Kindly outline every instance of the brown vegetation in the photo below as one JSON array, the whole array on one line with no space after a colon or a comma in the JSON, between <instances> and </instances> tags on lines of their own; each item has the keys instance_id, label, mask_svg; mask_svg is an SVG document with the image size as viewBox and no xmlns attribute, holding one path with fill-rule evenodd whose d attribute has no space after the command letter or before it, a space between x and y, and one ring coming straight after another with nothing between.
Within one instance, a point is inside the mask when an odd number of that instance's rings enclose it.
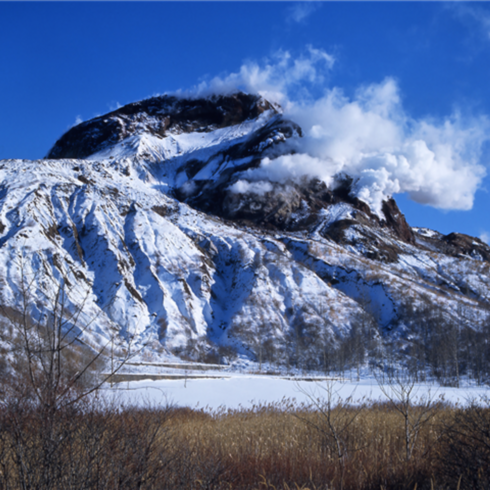
<instances>
[{"instance_id":1,"label":"brown vegetation","mask_svg":"<svg viewBox=\"0 0 490 490\"><path fill-rule=\"evenodd\" d=\"M279 405L259 406L246 410L218 411L212 414L189 409L168 407L138 409L104 403L97 397L81 401L56 411L56 417L47 417L43 409L24 400L5 398L0 410L0 488L73 489L316 489L472 489L489 488L490 436L490 410L475 404L465 410L439 406L428 423L421 427L410 458L406 457L404 422L397 407L387 404L354 407L344 404L331 409L328 415L318 407L296 407L285 401ZM412 407L415 412L424 408Z\"/></svg>"}]
</instances>

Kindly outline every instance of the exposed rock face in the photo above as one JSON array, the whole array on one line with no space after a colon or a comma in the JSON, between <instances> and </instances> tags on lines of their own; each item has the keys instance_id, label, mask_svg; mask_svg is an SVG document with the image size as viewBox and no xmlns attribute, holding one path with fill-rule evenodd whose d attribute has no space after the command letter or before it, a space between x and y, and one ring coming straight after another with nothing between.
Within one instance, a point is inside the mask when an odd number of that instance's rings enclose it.
<instances>
[{"instance_id":1,"label":"exposed rock face","mask_svg":"<svg viewBox=\"0 0 490 490\"><path fill-rule=\"evenodd\" d=\"M400 239L408 243L415 243L415 239L412 230L406 221L404 216L399 209L394 199L391 198L383 202L382 210L385 217L387 225L393 230Z\"/></svg>"},{"instance_id":2,"label":"exposed rock face","mask_svg":"<svg viewBox=\"0 0 490 490\"><path fill-rule=\"evenodd\" d=\"M264 156L287 154L290 150L283 144L290 138L302 135L301 128L296 124L279 116L270 119L268 123L254 131L249 137L212 154L204 159L194 159L186 163L185 173L189 180L175 190L175 195L180 201L185 202L197 209L229 219L241 219L239 194L229 189L241 178L242 173L259 166ZM255 197L249 196L251 200L256 200L257 204L248 210L255 216L264 214L259 209L260 195L255 194ZM201 171L218 160L220 169L204 176L200 175ZM274 186L278 192L286 186L278 185ZM269 198L273 195L269 194Z\"/></svg>"},{"instance_id":3,"label":"exposed rock face","mask_svg":"<svg viewBox=\"0 0 490 490\"><path fill-rule=\"evenodd\" d=\"M466 256L480 258L490 263L490 251L488 245L486 244L478 238L458 233L451 233L441 238L448 246L440 248L445 248L444 253L446 253L455 256Z\"/></svg>"},{"instance_id":4,"label":"exposed rock face","mask_svg":"<svg viewBox=\"0 0 490 490\"><path fill-rule=\"evenodd\" d=\"M85 320L93 326L84 333L89 345L105 345L116 331L122 344L131 338L150 356L197 356L222 346L255 360L266 347L269 357L283 363L291 361L291 345L299 345L313 368L329 346L338 345L356 326L376 323L380 335L398 335L410 340L417 333L400 313L438 306L448 318L458 319L464 309L465 319L486 319L490 302L490 247L477 239L455 233L446 236L431 230L410 228L393 199L385 200L380 217L352 193L352 178L345 176L333 189L315 178L290 181L252 180L248 171L259 167L263 158L292 154L302 129L282 115L280 108L259 97L241 94L188 100L165 96L134 103L70 129L54 146L45 161L0 161L0 301L11 309L19 306L19 252L33 277L32 296L38 303L62 281L70 287L69 309L83 301Z\"/></svg>"},{"instance_id":5,"label":"exposed rock face","mask_svg":"<svg viewBox=\"0 0 490 490\"><path fill-rule=\"evenodd\" d=\"M270 190L262 194L252 193L240 193L228 191L224 194L222 204L219 208L223 217L245 225L250 225L272 230L293 231L308 229L319 222L318 212L332 200L332 194L328 190L323 182L316 180L309 180L300 184L293 182L272 185Z\"/></svg>"}]
</instances>

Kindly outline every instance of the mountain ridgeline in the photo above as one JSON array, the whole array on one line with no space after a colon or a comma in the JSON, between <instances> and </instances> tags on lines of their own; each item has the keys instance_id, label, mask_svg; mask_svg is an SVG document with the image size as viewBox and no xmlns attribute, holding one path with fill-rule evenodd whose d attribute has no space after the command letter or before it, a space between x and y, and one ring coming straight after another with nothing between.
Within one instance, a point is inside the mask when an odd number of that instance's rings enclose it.
<instances>
[{"instance_id":1,"label":"mountain ridgeline","mask_svg":"<svg viewBox=\"0 0 490 490\"><path fill-rule=\"evenodd\" d=\"M44 160L0 160L0 234L1 302L12 311L21 308L21 280L28 276L32 315L40 315L40 304L63 284L67 292L66 311L82 306L83 340L95 349L115 336L119 349L132 342L147 360L186 359L208 362L230 362L241 359L307 370L337 371L392 361L402 363L421 376L432 375L448 382L464 374L486 380L490 348L487 343L490 326L490 248L479 239L456 233L446 235L424 228L411 228L393 198L386 198L378 215L351 192L357 176L341 175L331 187L315 178L258 181L250 178L263 162L294 153L303 130L296 123L284 117L281 108L259 96L237 93L196 99L164 95L133 103L69 129L54 145Z\"/></svg>"}]
</instances>

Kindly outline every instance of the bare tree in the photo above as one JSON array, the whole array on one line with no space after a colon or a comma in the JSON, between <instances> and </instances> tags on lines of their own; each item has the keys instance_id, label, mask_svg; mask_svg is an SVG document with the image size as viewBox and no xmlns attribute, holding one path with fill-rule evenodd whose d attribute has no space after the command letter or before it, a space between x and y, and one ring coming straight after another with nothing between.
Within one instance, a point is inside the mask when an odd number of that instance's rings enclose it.
<instances>
[{"instance_id":1,"label":"bare tree","mask_svg":"<svg viewBox=\"0 0 490 490\"><path fill-rule=\"evenodd\" d=\"M308 390L297 383L298 390L308 398L313 409L318 413L319 417L315 418L302 415L298 412L293 412L294 415L315 430L321 437L323 449L335 455L338 465L340 484L340 489L343 489L345 472L346 460L348 456L359 448L350 445L347 437L349 428L366 407L366 400L354 400L352 395L345 399L340 396L341 383L333 378L322 383L315 383L317 390Z\"/></svg>"},{"instance_id":2,"label":"bare tree","mask_svg":"<svg viewBox=\"0 0 490 490\"><path fill-rule=\"evenodd\" d=\"M70 488L96 488L87 483L96 471L102 450L102 436L92 432L85 422L89 421L93 424L104 415L97 393L102 384L115 374L131 356L131 345L115 362L112 354L110 372L102 375L109 353L109 342L95 350L83 342L83 334L97 318L84 323L82 312L86 298L75 304L69 300L70 290L63 280L53 294L45 293L42 302L34 294L36 276L28 273L25 260L21 257L18 263L20 280L18 286L21 304L19 309L0 307L10 327L8 355L11 361L2 380L2 397L0 401L0 466L9 474L5 488L45 489ZM83 477L84 471L88 471L91 476ZM158 431L152 428L155 438ZM77 486L72 480L77 479Z\"/></svg>"},{"instance_id":3,"label":"bare tree","mask_svg":"<svg viewBox=\"0 0 490 490\"><path fill-rule=\"evenodd\" d=\"M63 279L51 295L38 290L43 297L42 302L35 298L33 291L36 278L35 274L27 274L25 257L20 257L18 263L20 282L18 286L21 300L20 311L0 306L1 311L11 327L10 350L13 356L10 372L8 377L10 389L20 390L40 406L49 411L74 403L98 390L102 384L119 371L133 354L130 339L128 348L114 360L114 336L104 345L94 349L84 342L83 335L98 318L94 317L88 321L82 322L82 314L88 295L75 303L68 301L71 291ZM106 374L102 376L102 370L110 356L110 368Z\"/></svg>"},{"instance_id":4,"label":"bare tree","mask_svg":"<svg viewBox=\"0 0 490 490\"><path fill-rule=\"evenodd\" d=\"M399 413L403 420L405 449L405 456L408 462L411 458L421 429L430 422L440 408L443 401L442 397L436 398L429 389L426 395L417 396L416 378L407 371L401 372L394 370L388 370L387 375L381 375L379 372L375 374L380 389L387 399L390 405Z\"/></svg>"}]
</instances>

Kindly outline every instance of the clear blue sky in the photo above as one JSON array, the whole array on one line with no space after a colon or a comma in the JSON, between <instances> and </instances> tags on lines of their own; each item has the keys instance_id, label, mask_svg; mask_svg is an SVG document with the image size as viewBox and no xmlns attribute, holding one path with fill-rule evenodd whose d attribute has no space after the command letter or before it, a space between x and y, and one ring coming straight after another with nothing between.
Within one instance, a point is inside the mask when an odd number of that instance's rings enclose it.
<instances>
[{"instance_id":1,"label":"clear blue sky","mask_svg":"<svg viewBox=\"0 0 490 490\"><path fill-rule=\"evenodd\" d=\"M145 3L49 2L0 2L0 158L19 158L34 159L43 157L58 137L79 119L85 120L130 102L163 92L191 88L204 79L239 71L244 62L259 62L281 50L298 57L308 45L332 55L336 60L322 86L315 85L316 92L340 86L348 98L361 86L380 83L388 76L396 81L405 112L413 118L445 118L456 110L469 118L490 115L490 3L353 2L300 3L286 2L151 2ZM411 225L432 227L446 233L458 231L477 236L490 232L490 177L485 177L476 193L473 210L467 211L444 211L412 202L405 195L396 195L397 200ZM487 141L479 162L490 171L490 146Z\"/></svg>"}]
</instances>

